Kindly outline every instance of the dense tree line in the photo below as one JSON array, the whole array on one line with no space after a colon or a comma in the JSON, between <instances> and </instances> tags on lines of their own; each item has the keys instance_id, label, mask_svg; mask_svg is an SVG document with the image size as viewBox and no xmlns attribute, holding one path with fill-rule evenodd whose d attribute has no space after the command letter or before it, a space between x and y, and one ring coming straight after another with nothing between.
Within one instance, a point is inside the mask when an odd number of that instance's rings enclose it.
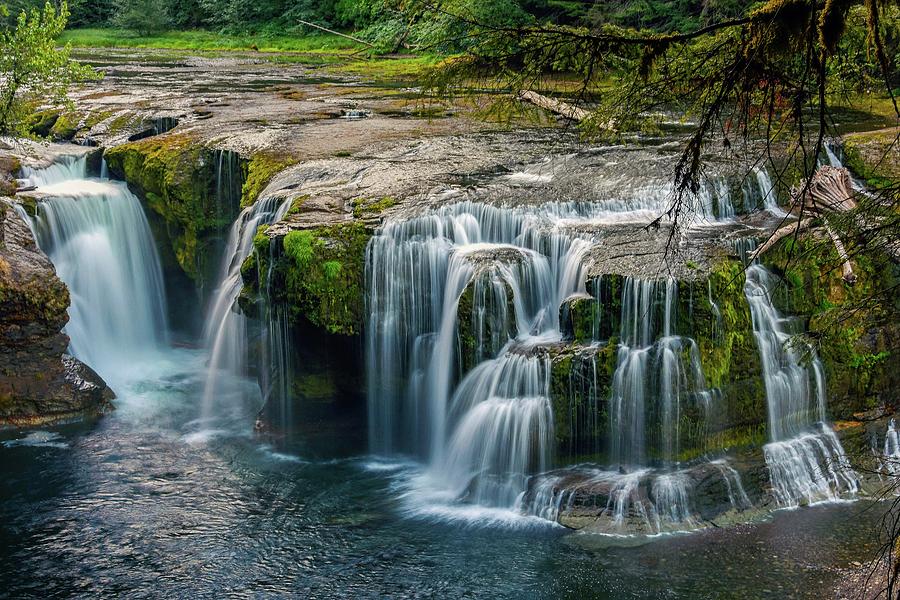
<instances>
[{"instance_id":1,"label":"dense tree line","mask_svg":"<svg viewBox=\"0 0 900 600\"><path fill-rule=\"evenodd\" d=\"M232 33L280 34L310 31L300 20L331 28L355 31L376 42L389 43L395 38L422 44L434 43L439 37L456 39L456 47L465 47L457 15L480 23L506 25L540 22L569 25L595 25L607 22L629 27L652 29L658 31L691 30L717 20L742 14L753 2L749 0L610 0L594 2L590 0L239 0L71 0L69 27L119 27L147 33L168 29L190 29L203 28ZM17 15L22 9L41 8L43 0L6 0L10 14Z\"/></svg>"}]
</instances>

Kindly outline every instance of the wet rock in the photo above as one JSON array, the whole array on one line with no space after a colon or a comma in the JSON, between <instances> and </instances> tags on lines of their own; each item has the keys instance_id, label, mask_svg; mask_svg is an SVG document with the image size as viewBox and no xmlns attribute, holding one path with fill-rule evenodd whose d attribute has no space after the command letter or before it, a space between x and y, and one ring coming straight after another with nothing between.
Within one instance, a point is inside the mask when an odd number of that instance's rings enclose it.
<instances>
[{"instance_id":1,"label":"wet rock","mask_svg":"<svg viewBox=\"0 0 900 600\"><path fill-rule=\"evenodd\" d=\"M76 359L65 354L69 339L61 330L68 319L69 294L65 285L57 277L50 261L37 247L26 224L13 210L10 201L0 200L0 312L0 426L34 426L49 423L75 420L104 413L111 409L112 392L95 372Z\"/></svg>"}]
</instances>

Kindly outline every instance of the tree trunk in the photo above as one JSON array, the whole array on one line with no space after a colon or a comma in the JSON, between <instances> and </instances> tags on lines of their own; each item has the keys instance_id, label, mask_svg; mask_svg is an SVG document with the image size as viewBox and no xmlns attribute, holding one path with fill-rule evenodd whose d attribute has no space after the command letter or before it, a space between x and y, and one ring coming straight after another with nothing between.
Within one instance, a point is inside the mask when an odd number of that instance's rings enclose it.
<instances>
[{"instance_id":1,"label":"tree trunk","mask_svg":"<svg viewBox=\"0 0 900 600\"><path fill-rule=\"evenodd\" d=\"M523 90L518 93L518 98L523 101L531 103L543 109L557 114L574 121L579 122L587 118L590 112L560 100L548 97L529 90Z\"/></svg>"}]
</instances>

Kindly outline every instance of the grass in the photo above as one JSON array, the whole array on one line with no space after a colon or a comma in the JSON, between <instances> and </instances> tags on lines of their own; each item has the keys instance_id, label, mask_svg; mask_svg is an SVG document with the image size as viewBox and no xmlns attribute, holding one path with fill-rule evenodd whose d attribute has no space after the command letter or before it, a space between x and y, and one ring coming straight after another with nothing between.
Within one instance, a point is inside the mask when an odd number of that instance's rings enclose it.
<instances>
[{"instance_id":1,"label":"grass","mask_svg":"<svg viewBox=\"0 0 900 600\"><path fill-rule=\"evenodd\" d=\"M62 44L67 43L74 47L89 48L138 48L145 49L154 48L184 50L207 50L238 51L258 50L262 52L301 52L346 53L364 49L363 45L342 37L330 34L314 34L290 36L231 35L201 30L179 31L171 31L150 36L142 37L125 30L86 28L65 30L58 40Z\"/></svg>"},{"instance_id":2,"label":"grass","mask_svg":"<svg viewBox=\"0 0 900 600\"><path fill-rule=\"evenodd\" d=\"M202 30L180 31L171 31L151 36L142 37L127 31L115 29L73 29L64 31L58 40L61 45L67 43L76 48L113 48L162 49L186 51L257 51L268 53L266 59L273 62L329 66L333 72L390 80L415 78L439 61L440 57L429 55L371 56L366 46L336 35L321 33L293 36L231 35Z\"/></svg>"}]
</instances>

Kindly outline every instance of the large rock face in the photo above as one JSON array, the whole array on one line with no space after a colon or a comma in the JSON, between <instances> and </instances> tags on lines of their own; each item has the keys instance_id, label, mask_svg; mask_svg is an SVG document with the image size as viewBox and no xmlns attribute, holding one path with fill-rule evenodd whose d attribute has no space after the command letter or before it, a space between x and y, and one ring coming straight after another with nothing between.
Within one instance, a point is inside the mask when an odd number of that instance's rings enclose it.
<instances>
[{"instance_id":1,"label":"large rock face","mask_svg":"<svg viewBox=\"0 0 900 600\"><path fill-rule=\"evenodd\" d=\"M65 285L56 275L52 264L37 247L27 226L5 200L0 199L0 318L0 426L34 426L47 423L74 420L103 413L111 408L112 392L95 372L76 359L65 354L69 339L61 330L68 319L69 294Z\"/></svg>"}]
</instances>

